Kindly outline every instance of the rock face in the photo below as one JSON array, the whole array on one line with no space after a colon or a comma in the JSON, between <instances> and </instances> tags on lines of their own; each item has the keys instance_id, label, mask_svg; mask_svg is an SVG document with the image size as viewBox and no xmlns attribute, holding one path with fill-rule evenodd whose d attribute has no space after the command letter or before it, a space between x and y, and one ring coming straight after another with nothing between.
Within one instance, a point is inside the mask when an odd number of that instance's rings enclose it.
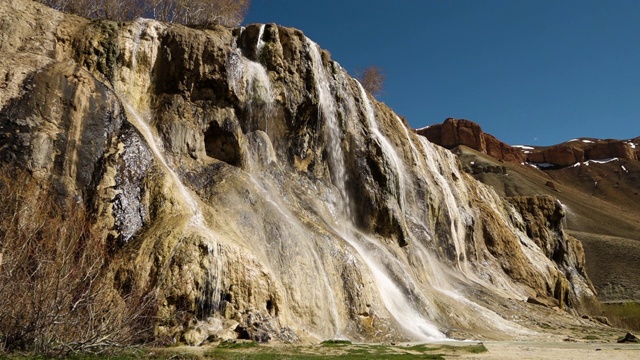
<instances>
[{"instance_id":1,"label":"rock face","mask_svg":"<svg viewBox=\"0 0 640 360\"><path fill-rule=\"evenodd\" d=\"M479 125L469 120L448 118L441 124L435 124L428 127L416 130L416 133L425 137L434 143L449 149L462 145L490 156L500 161L517 162L527 162L536 164L543 163L563 167L590 160L601 160L615 158L634 160L638 160L640 151L636 143L640 144L639 139L626 141L616 140L586 140L577 139L565 143L547 147L529 147L523 148L513 147L499 140L492 135L483 132Z\"/></svg>"},{"instance_id":2,"label":"rock face","mask_svg":"<svg viewBox=\"0 0 640 360\"><path fill-rule=\"evenodd\" d=\"M113 287L123 294L133 288L153 290L157 298L157 335L181 335L186 342L196 344L208 337L239 337L263 341L344 336L365 341L441 339L450 328L474 334L513 336L526 330L506 318L506 299L548 298L573 313L594 296L581 264L582 250L561 232L561 211L546 199L505 201L463 172L454 155L416 135L389 108L369 97L358 83L301 31L270 25L198 30L143 20L124 24L65 16L30 1L10 0L0 3L0 74L4 80L0 103L0 159L26 167L38 178L52 179L60 196L82 201L110 231L104 235L114 249ZM462 122L454 136L486 149L503 149L487 143L479 129Z\"/></svg>"},{"instance_id":3,"label":"rock face","mask_svg":"<svg viewBox=\"0 0 640 360\"><path fill-rule=\"evenodd\" d=\"M518 149L508 145L489 134L484 133L478 124L468 120L448 118L441 124L437 124L415 131L420 135L424 136L432 142L449 149L462 145L469 147L475 150L489 155L501 161L520 162L525 159L525 155Z\"/></svg>"},{"instance_id":4,"label":"rock face","mask_svg":"<svg viewBox=\"0 0 640 360\"><path fill-rule=\"evenodd\" d=\"M509 202L514 205L523 217L524 223L523 231L532 239L548 258L559 264L564 276L558 276L557 281L553 289L552 295L562 309L566 304L578 303L577 299L570 299L573 295L569 288L571 286L567 280L572 278L571 272L576 270L580 273L585 273L585 258L581 243L574 238L563 233L563 220L565 216L565 210L559 201L549 196L518 196L508 198ZM591 288L591 283L581 283L581 287ZM574 279L580 282L585 279Z\"/></svg>"},{"instance_id":5,"label":"rock face","mask_svg":"<svg viewBox=\"0 0 640 360\"><path fill-rule=\"evenodd\" d=\"M635 149L635 145L632 145L631 143L618 140L605 140L603 141L599 141L585 149L585 158L588 160L596 160L612 158L616 157L621 159L638 160Z\"/></svg>"},{"instance_id":6,"label":"rock face","mask_svg":"<svg viewBox=\"0 0 640 360\"><path fill-rule=\"evenodd\" d=\"M591 160L604 160L614 158L630 160L638 160L636 149L636 145L631 141L609 140L597 140L576 140L561 144L537 149L529 152L526 156L527 162L534 163L546 163L560 167L564 167Z\"/></svg>"}]
</instances>

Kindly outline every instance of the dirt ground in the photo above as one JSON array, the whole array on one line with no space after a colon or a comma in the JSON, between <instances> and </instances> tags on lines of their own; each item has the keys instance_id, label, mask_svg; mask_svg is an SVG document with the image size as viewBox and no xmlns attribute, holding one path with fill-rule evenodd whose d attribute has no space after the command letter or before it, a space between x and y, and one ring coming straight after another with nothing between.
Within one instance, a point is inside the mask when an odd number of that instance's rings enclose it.
<instances>
[{"instance_id":1,"label":"dirt ground","mask_svg":"<svg viewBox=\"0 0 640 360\"><path fill-rule=\"evenodd\" d=\"M487 352L476 354L461 354L455 358L469 360L473 359L484 360L510 360L514 359L523 360L531 359L540 360L550 359L557 360L561 359L566 360L585 360L594 359L621 360L640 359L640 344L627 344L592 342L588 343L584 342L503 342L500 341L496 342L484 342Z\"/></svg>"}]
</instances>

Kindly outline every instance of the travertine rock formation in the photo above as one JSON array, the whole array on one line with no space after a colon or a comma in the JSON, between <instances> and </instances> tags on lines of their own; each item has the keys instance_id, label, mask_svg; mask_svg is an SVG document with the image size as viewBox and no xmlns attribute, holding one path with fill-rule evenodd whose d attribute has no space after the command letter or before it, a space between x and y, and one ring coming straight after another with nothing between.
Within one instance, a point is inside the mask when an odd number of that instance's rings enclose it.
<instances>
[{"instance_id":1,"label":"travertine rock formation","mask_svg":"<svg viewBox=\"0 0 640 360\"><path fill-rule=\"evenodd\" d=\"M508 316L508 299L553 298L571 314L594 296L580 262L581 250L563 235L555 214L551 223L538 219L552 204L532 205L505 201L463 172L455 156L414 134L389 108L369 97L359 84L301 31L270 25L254 25L238 29L219 27L199 30L142 19L125 24L65 16L30 1L12 0L0 2L0 79L4 79L0 101L0 159L28 168L37 178L52 179L60 196L83 202L109 230L105 237L114 250L113 285L123 296L132 289L146 289L157 294L158 337L180 337L193 345L210 336L251 338L255 340L346 337L362 340L418 340L442 338L450 328L485 337L517 336L528 331Z\"/></svg>"}]
</instances>

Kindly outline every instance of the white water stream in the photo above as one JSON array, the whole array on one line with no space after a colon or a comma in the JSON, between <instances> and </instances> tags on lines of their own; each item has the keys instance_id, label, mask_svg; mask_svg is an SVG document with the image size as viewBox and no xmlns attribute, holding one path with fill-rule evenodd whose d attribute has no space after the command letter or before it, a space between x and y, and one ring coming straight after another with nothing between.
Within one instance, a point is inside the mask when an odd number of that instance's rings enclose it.
<instances>
[{"instance_id":1,"label":"white water stream","mask_svg":"<svg viewBox=\"0 0 640 360\"><path fill-rule=\"evenodd\" d=\"M265 43L262 38L264 33L265 28L265 24L261 24L260 26L256 47L256 54L258 59L260 59L260 56L264 47Z\"/></svg>"},{"instance_id":2,"label":"white water stream","mask_svg":"<svg viewBox=\"0 0 640 360\"><path fill-rule=\"evenodd\" d=\"M357 82L360 91L360 95L365 107L365 116L369 129L373 134L381 147L383 154L387 161L391 162L393 168L391 172L396 176L396 186L394 189L394 194L398 200L401 209L405 209L405 170L395 150L387 138L381 133L377 124L374 110L366 92L360 82Z\"/></svg>"},{"instance_id":3,"label":"white water stream","mask_svg":"<svg viewBox=\"0 0 640 360\"><path fill-rule=\"evenodd\" d=\"M177 174L168 163L161 149L161 144L156 138L146 122L131 105L121 100L127 110L129 122L136 127L143 137L155 156L157 160L159 160L166 172L170 177L174 186L178 189L180 195L179 199L183 201L185 206L191 211L192 215L190 219L189 224L200 229L208 231L204 224L202 212L197 201L181 181Z\"/></svg>"},{"instance_id":4,"label":"white water stream","mask_svg":"<svg viewBox=\"0 0 640 360\"><path fill-rule=\"evenodd\" d=\"M286 181L279 182L249 157L247 188L266 204L267 220L277 224L275 236L246 232L247 245L271 272L270 276L294 294L285 291L286 304L308 306L313 316L301 312L300 319L318 321L310 326L324 337L332 331L336 338L344 331L350 331L342 297L348 290L341 289L338 260L334 261L327 254L356 254L360 261L355 262L367 281L375 287L391 321L395 321L410 338L421 341L446 338L431 321L445 323L446 311L454 312L460 323L478 324L484 321L507 332L519 330L493 312L465 298L463 288L455 288L450 280L454 277L466 284L474 282L490 290L493 285L478 278L474 272L479 265L470 266L466 251L468 230L479 217L468 204L472 190L457 182L462 175L449 161L456 161L439 153L421 136L413 136L398 117L411 150L411 154L385 135L392 133L379 124L373 104L360 84L355 85L338 66L331 73L324 67L318 46L307 38L318 103L319 123L323 125L328 166L333 186L327 193L328 211L317 210L317 218L309 218L296 202L307 198L298 198L282 188ZM346 132L359 126L379 146L391 193L397 201L401 212L416 228L407 228L412 246L401 249L387 245L379 238L356 229L351 214L351 203L347 189L348 175L343 137ZM164 154L162 143L136 109L123 101L130 122L139 130L173 186L174 198L190 213L186 227L202 234L207 240L207 280L210 286L198 290L208 292L214 304L219 302L225 252L218 240L226 238L212 230L205 221L200 199L184 185ZM274 98L270 77L261 63L247 60L237 48L232 48L227 70L229 83L246 110L248 125L244 132L256 134L263 129L267 133L271 108ZM434 197L434 204L448 222L435 225L445 227L453 249L457 271L439 260L436 253L430 221L429 207L424 196L415 191L418 184ZM332 249L322 242L330 237L314 237L308 224L320 218L330 233L337 234L339 245ZM137 65L137 52L146 49L138 44L145 36L133 36L133 67ZM495 281L513 298L518 290L509 287L512 283L506 277ZM241 209L258 217L255 229L265 230L267 221L261 224L259 209L247 207ZM262 24L255 46L258 56L265 45L263 39L265 28ZM139 99L138 88L121 91L134 99ZM134 101L138 108L147 108L147 101ZM246 154L259 153L261 149L257 146ZM364 111L357 112L356 102ZM412 159L417 168L410 168ZM497 203L491 204L499 212Z\"/></svg>"},{"instance_id":5,"label":"white water stream","mask_svg":"<svg viewBox=\"0 0 640 360\"><path fill-rule=\"evenodd\" d=\"M361 233L354 229L347 209L343 218L336 219L341 229L334 229L359 255L374 278L381 298L388 312L404 330L407 334L417 340L440 340L445 338L444 334L421 315L413 301L407 296L406 291L394 278L388 267L398 264L398 260L376 239ZM348 208L349 201L345 186L347 180L344 162L344 156L340 142L340 128L336 116L336 102L330 91L329 81L316 44L307 39L312 59L312 65L321 115L326 125L332 180ZM366 118L370 129L378 139L383 149L396 169L399 184L397 191L401 194L405 192L401 181L399 160L393 149L386 138L380 133L375 122L374 112L365 93L363 99L366 107ZM404 285L412 290L416 289L415 284L411 283L411 279L406 280L410 282Z\"/></svg>"},{"instance_id":6,"label":"white water stream","mask_svg":"<svg viewBox=\"0 0 640 360\"><path fill-rule=\"evenodd\" d=\"M204 288L200 290L210 292L204 296L216 308L221 300L221 286L223 267L222 258L219 254L219 246L215 232L205 225L203 213L197 200L182 182L177 174L169 164L163 152L161 143L157 138L147 123L139 113L129 104L121 99L121 102L124 106L128 115L127 117L129 121L140 133L156 158L162 166L166 174L168 174L175 189L177 189L180 196L175 196L191 213L187 226L191 228L197 232L207 240L207 259L209 266L207 270L206 279ZM170 258L172 258L179 243L173 247ZM210 288L205 288L208 281Z\"/></svg>"}]
</instances>

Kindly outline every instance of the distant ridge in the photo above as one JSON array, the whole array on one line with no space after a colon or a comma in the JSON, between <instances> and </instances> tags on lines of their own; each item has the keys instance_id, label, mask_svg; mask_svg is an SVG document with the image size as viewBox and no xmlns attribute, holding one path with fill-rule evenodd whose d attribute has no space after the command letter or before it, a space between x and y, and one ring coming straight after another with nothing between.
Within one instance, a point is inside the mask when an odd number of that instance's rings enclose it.
<instances>
[{"instance_id":1,"label":"distant ridge","mask_svg":"<svg viewBox=\"0 0 640 360\"><path fill-rule=\"evenodd\" d=\"M567 228L570 234L582 241L585 249L587 270L598 292L598 297L604 301L639 300L640 294L640 200L640 136L626 140L587 138L574 138L560 144L545 146L509 145L482 131L481 126L469 120L450 118L441 123L414 131L435 143L449 149L459 157L463 169L479 180L491 186L503 197L519 196L550 195L560 199L567 211Z\"/></svg>"}]
</instances>

